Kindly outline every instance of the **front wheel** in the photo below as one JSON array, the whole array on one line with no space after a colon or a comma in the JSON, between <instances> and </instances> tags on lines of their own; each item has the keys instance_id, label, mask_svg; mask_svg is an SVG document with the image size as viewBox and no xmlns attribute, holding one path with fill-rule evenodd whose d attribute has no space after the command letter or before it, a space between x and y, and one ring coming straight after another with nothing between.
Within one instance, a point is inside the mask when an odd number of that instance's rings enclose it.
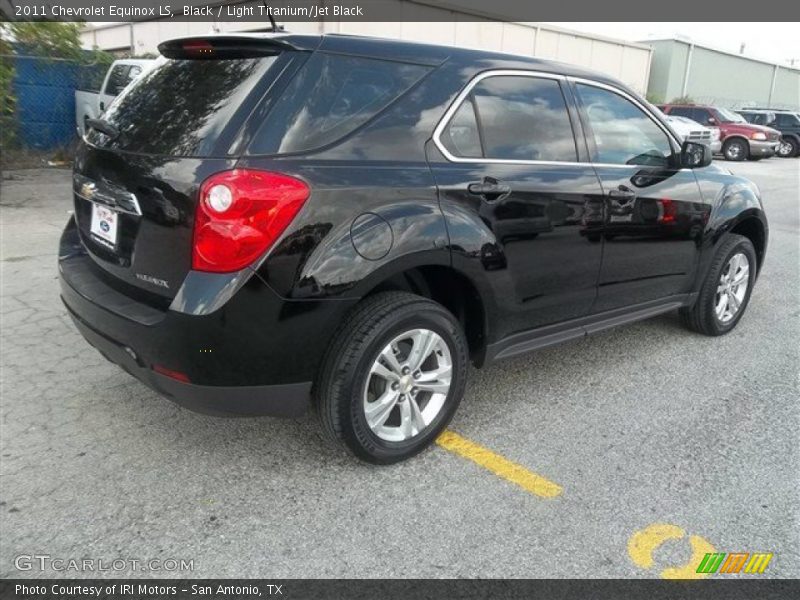
<instances>
[{"instance_id":1,"label":"front wheel","mask_svg":"<svg viewBox=\"0 0 800 600\"><path fill-rule=\"evenodd\" d=\"M735 234L728 234L717 249L707 276L694 306L680 310L681 318L690 329L711 336L723 335L732 330L740 320L747 307L755 280L757 268L755 249L749 239Z\"/></svg>"},{"instance_id":2,"label":"front wheel","mask_svg":"<svg viewBox=\"0 0 800 600\"><path fill-rule=\"evenodd\" d=\"M726 160L733 161L744 161L749 155L749 147L746 141L739 139L733 139L725 142L722 151Z\"/></svg>"},{"instance_id":3,"label":"front wheel","mask_svg":"<svg viewBox=\"0 0 800 600\"><path fill-rule=\"evenodd\" d=\"M790 158L798 155L798 149L800 149L800 145L794 138L782 138L777 149L777 155L782 158Z\"/></svg>"},{"instance_id":4,"label":"front wheel","mask_svg":"<svg viewBox=\"0 0 800 600\"><path fill-rule=\"evenodd\" d=\"M449 422L458 406L465 388L467 365L467 347L459 322L444 307L428 299L405 292L384 292L370 297L360 303L340 327L328 351L315 388L315 403L323 427L332 438L342 443L358 458L376 464L391 464L413 456L432 443Z\"/></svg>"}]
</instances>

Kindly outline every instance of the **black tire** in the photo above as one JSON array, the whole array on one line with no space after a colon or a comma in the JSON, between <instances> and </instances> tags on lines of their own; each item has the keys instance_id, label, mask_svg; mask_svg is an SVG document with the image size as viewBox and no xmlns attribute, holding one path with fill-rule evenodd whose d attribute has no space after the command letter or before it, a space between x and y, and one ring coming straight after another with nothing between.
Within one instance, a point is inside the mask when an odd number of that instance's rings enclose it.
<instances>
[{"instance_id":1,"label":"black tire","mask_svg":"<svg viewBox=\"0 0 800 600\"><path fill-rule=\"evenodd\" d=\"M783 147L779 146L778 154L776 155L782 158L790 158L798 156L800 149L800 145L796 139L789 137L785 137L780 141L787 146L785 146L788 150L781 151Z\"/></svg>"},{"instance_id":2,"label":"black tire","mask_svg":"<svg viewBox=\"0 0 800 600\"><path fill-rule=\"evenodd\" d=\"M722 152L726 160L733 161L742 161L749 157L749 144L744 140L736 138L725 141L723 145Z\"/></svg>"},{"instance_id":3,"label":"black tire","mask_svg":"<svg viewBox=\"0 0 800 600\"><path fill-rule=\"evenodd\" d=\"M391 464L408 458L420 452L434 441L450 421L462 398L466 382L468 352L461 326L451 313L442 306L428 299L405 292L381 292L359 303L340 326L326 354L314 391L314 402L323 428L331 438L343 444L359 459L375 464ZM363 407L364 391L369 383L370 369L383 348L395 337L416 328L426 328L438 334L446 344L452 361L451 383L443 405L431 422L421 431L406 441L387 441L378 437L368 425Z\"/></svg>"},{"instance_id":4,"label":"black tire","mask_svg":"<svg viewBox=\"0 0 800 600\"><path fill-rule=\"evenodd\" d=\"M725 334L732 330L737 324L746 310L755 281L757 269L757 260L754 247L748 238L734 234L727 234L716 251L707 275L701 287L699 295L694 306L680 309L680 315L682 320L687 327L697 332L711 336L717 336ZM718 298L717 291L723 272L731 258L738 253L743 253L749 262L748 283L741 305L735 315L727 322L722 322L715 310Z\"/></svg>"}]
</instances>

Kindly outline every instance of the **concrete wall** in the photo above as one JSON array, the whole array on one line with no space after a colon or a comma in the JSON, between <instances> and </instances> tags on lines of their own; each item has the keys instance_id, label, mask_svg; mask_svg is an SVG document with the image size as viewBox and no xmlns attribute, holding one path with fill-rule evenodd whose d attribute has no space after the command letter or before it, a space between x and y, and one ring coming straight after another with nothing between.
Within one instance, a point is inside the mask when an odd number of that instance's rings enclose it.
<instances>
[{"instance_id":1,"label":"concrete wall","mask_svg":"<svg viewBox=\"0 0 800 600\"><path fill-rule=\"evenodd\" d=\"M648 46L589 35L534 23L513 23L496 20L468 20L466 14L430 7L414 5L415 18L419 18L419 10L429 11L432 20L428 22L384 22L372 23L329 21L310 23L289 23L286 28L297 33L342 33L383 37L448 45L464 46L551 59L591 68L617 78L641 93L646 90L649 72L651 50ZM147 21L132 23L120 23L84 31L81 35L84 46L128 52L132 41L136 54L157 53L157 43L166 39L188 35L204 34L214 31L244 31L265 27L258 23L183 23L160 21ZM442 17L449 19L444 21L432 21Z\"/></svg>"},{"instance_id":2,"label":"concrete wall","mask_svg":"<svg viewBox=\"0 0 800 600\"><path fill-rule=\"evenodd\" d=\"M725 52L677 40L661 40L649 43L653 49L653 58L648 93L651 97L666 102L684 95L691 97L694 101L735 108L750 106L771 106L777 108L800 109L800 70Z\"/></svg>"}]
</instances>

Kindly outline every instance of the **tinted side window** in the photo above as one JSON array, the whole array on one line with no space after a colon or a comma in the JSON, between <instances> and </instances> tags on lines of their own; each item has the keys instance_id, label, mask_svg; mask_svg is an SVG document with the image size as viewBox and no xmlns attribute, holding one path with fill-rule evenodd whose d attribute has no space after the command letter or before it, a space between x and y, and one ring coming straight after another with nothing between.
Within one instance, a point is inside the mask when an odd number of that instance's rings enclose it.
<instances>
[{"instance_id":1,"label":"tinted side window","mask_svg":"<svg viewBox=\"0 0 800 600\"><path fill-rule=\"evenodd\" d=\"M776 113L775 124L780 127L796 127L800 125L800 121L797 116L791 114L781 113Z\"/></svg>"},{"instance_id":2,"label":"tinted side window","mask_svg":"<svg viewBox=\"0 0 800 600\"><path fill-rule=\"evenodd\" d=\"M608 90L578 83L577 88L594 140L593 160L600 163L617 164L669 166L672 149L666 133L643 111L639 107L620 95Z\"/></svg>"},{"instance_id":3,"label":"tinted side window","mask_svg":"<svg viewBox=\"0 0 800 600\"><path fill-rule=\"evenodd\" d=\"M481 81L472 89L477 114L481 129L484 154L486 158L504 160L577 161L577 152L565 100L557 80L521 76L492 76Z\"/></svg>"},{"instance_id":4,"label":"tinted side window","mask_svg":"<svg viewBox=\"0 0 800 600\"><path fill-rule=\"evenodd\" d=\"M688 118L693 119L695 118L694 113L692 108L688 107L671 107L669 114L675 116L680 116Z\"/></svg>"},{"instance_id":5,"label":"tinted side window","mask_svg":"<svg viewBox=\"0 0 800 600\"><path fill-rule=\"evenodd\" d=\"M335 141L348 134L377 114L406 91L429 71L429 67L388 61L322 53L318 52L312 55L290 84L260 127L249 149L250 154L264 154L297 152L321 147Z\"/></svg>"},{"instance_id":6,"label":"tinted side window","mask_svg":"<svg viewBox=\"0 0 800 600\"><path fill-rule=\"evenodd\" d=\"M705 125L709 124L709 120L712 116L707 109L697 108L693 110L693 115L691 118L700 124Z\"/></svg>"},{"instance_id":7,"label":"tinted side window","mask_svg":"<svg viewBox=\"0 0 800 600\"><path fill-rule=\"evenodd\" d=\"M523 76L490 76L476 84L454 115L440 140L454 156L469 158L487 158L501 160L534 160L574 162L577 157L574 139L565 101L558 82L554 80Z\"/></svg>"},{"instance_id":8,"label":"tinted side window","mask_svg":"<svg viewBox=\"0 0 800 600\"><path fill-rule=\"evenodd\" d=\"M113 67L109 76L104 93L108 95L116 96L122 91L129 81L128 74L131 66L125 65L118 65Z\"/></svg>"}]
</instances>

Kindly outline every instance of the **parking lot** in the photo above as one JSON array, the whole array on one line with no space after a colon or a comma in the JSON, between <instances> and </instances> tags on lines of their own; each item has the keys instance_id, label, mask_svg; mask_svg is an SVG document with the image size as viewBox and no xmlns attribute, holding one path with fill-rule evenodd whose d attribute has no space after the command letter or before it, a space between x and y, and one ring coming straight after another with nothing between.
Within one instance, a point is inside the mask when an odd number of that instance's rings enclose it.
<instances>
[{"instance_id":1,"label":"parking lot","mask_svg":"<svg viewBox=\"0 0 800 600\"><path fill-rule=\"evenodd\" d=\"M466 396L450 430L556 485L559 493L539 495L439 445L409 462L379 469L359 463L324 440L312 414L298 420L214 418L191 413L163 399L108 362L78 335L59 300L56 267L57 241L71 206L67 169L5 171L2 183L2 366L0 531L0 577L127 575L137 577L659 577L663 571L689 565L698 551L775 553L763 576L800 578L800 468L798 384L800 350L800 159L772 159L755 163L720 163L760 185L771 226L767 260L744 319L730 335L714 339L690 333L670 314L470 373ZM14 557L37 554L61 558L192 560L193 570L152 572L131 568L105 572L17 571Z\"/></svg>"}]
</instances>

